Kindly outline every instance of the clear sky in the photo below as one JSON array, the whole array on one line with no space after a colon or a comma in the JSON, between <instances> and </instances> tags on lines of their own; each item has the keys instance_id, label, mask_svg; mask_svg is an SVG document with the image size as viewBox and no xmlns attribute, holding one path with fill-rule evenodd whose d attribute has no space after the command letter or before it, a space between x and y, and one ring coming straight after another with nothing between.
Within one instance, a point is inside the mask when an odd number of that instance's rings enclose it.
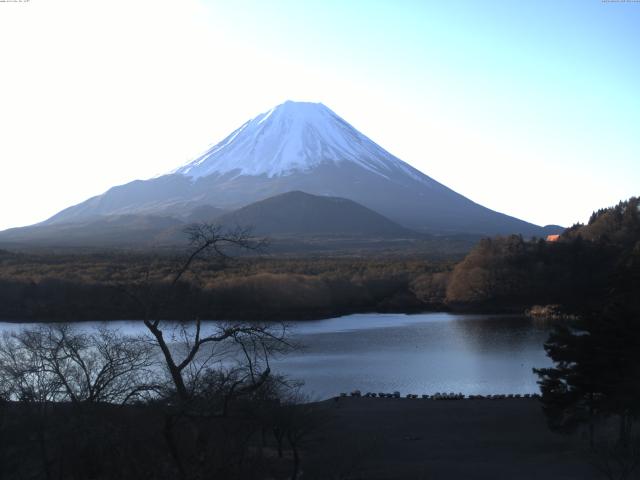
<instances>
[{"instance_id":1,"label":"clear sky","mask_svg":"<svg viewBox=\"0 0 640 480\"><path fill-rule=\"evenodd\" d=\"M0 3L0 229L34 223L118 184L171 171L249 119L288 99L322 102L387 150L451 188L485 206L539 224L584 222L593 210L640 193L640 3L593 0L318 1L78 0L34 0Z\"/></svg>"}]
</instances>

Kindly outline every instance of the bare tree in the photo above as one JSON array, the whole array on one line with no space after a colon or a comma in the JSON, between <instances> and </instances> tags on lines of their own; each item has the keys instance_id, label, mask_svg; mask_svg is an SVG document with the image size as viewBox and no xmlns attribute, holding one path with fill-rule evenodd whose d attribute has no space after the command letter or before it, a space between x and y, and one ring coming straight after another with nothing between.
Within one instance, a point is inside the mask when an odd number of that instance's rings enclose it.
<instances>
[{"instance_id":1,"label":"bare tree","mask_svg":"<svg viewBox=\"0 0 640 480\"><path fill-rule=\"evenodd\" d=\"M247 229L228 231L207 224L189 228L191 244L188 254L162 282L152 276L150 267L136 286L121 287L144 311L142 323L147 332L143 339L127 337L111 329L88 330L66 326L46 326L5 335L0 343L0 389L7 399L26 402L20 408L36 435L24 437L38 440L39 450L26 443L22 448L39 458L44 478L88 478L88 472L119 467L111 458L139 457L126 464L137 465L140 459L172 478L192 479L212 477L259 478L269 460L253 451L256 436L267 431L259 411L279 405L278 395L270 390L279 380L273 375L269 363L273 355L290 348L286 325L257 322L202 322L199 317L188 313L181 322L165 321L167 310L182 305L180 296L198 282L198 269L206 259L225 262L240 249L258 251L265 243L252 240ZM150 390L160 402L150 402L144 410L132 434L128 422L117 423L133 414L138 419L138 409L116 409L100 405L78 408L54 404L60 402L82 405L89 403L125 403ZM157 443L158 434L165 436L165 446ZM94 438L84 445L78 438ZM23 419L14 426L22 428ZM104 460L98 467L98 456Z\"/></svg>"},{"instance_id":2,"label":"bare tree","mask_svg":"<svg viewBox=\"0 0 640 480\"><path fill-rule=\"evenodd\" d=\"M208 224L197 224L187 228L190 248L186 257L177 267L161 297L154 293L147 276L144 281L144 286L140 291L142 295L128 291L129 295L141 306L144 313L143 323L153 337L161 352L167 371L174 386L177 398L182 403L189 401L198 390L197 381L201 374L211 368L213 363L236 363L229 378L234 377L232 391L234 397L260 388L271 372L268 362L269 356L287 346L286 329L283 325L276 326L259 322L219 323L205 326L197 316L192 323L182 322L177 332L162 322L161 315L164 306L173 299L178 285L192 269L195 263L206 258L228 259L230 252L262 250L267 243L263 240L257 240L252 237L250 229L244 228L226 230L219 226Z\"/></svg>"},{"instance_id":3,"label":"bare tree","mask_svg":"<svg viewBox=\"0 0 640 480\"><path fill-rule=\"evenodd\" d=\"M29 438L24 429L31 430L37 447L27 449L36 455L45 479L55 478L56 470L62 469L64 450L59 435L63 438L85 437L95 430L100 422L97 409L66 409L64 405L56 405L57 402L70 402L76 406L99 402L124 403L150 389L149 380L158 369L153 366L156 357L153 346L146 341L125 336L113 330L102 329L86 332L63 325L53 326L43 326L4 334L0 342L0 387L5 400L20 403L11 405L13 430ZM88 412L89 418L79 414ZM22 425L17 431L15 425ZM16 424L15 417L20 417Z\"/></svg>"},{"instance_id":4,"label":"bare tree","mask_svg":"<svg viewBox=\"0 0 640 480\"><path fill-rule=\"evenodd\" d=\"M24 330L4 337L0 347L0 375L11 399L36 402L70 401L74 403L91 402L124 403L148 390L156 387L156 382L151 381L155 372L152 346L141 339L123 335L114 329L100 328L90 333L78 331L67 325L56 325Z\"/></svg>"},{"instance_id":5,"label":"bare tree","mask_svg":"<svg viewBox=\"0 0 640 480\"><path fill-rule=\"evenodd\" d=\"M58 377L50 374L46 371L39 349L31 348L31 335L25 332L11 334L5 333L0 344L0 382L3 386L7 400L41 403L58 401L64 398L62 385Z\"/></svg>"},{"instance_id":6,"label":"bare tree","mask_svg":"<svg viewBox=\"0 0 640 480\"><path fill-rule=\"evenodd\" d=\"M251 237L251 229L243 228L228 230L216 225L199 224L188 227L189 248L183 260L177 263L170 276L163 281L153 280L150 267L135 287L120 287L140 308L143 315L143 323L158 348L173 391L164 398L170 401L164 416L163 434L179 478L197 477L212 468L216 458L220 459L218 467L229 468L230 447L241 466L249 445L234 436L234 441L227 440L210 442L214 431L223 427L231 400L256 395L271 379L269 357L290 347L286 326L259 322L202 322L199 315L187 314L178 322L165 322L167 310L175 310L176 305L188 305L180 295L199 283L198 268L207 262L226 262L241 251L260 252L267 242ZM240 419L240 424L250 425Z\"/></svg>"}]
</instances>

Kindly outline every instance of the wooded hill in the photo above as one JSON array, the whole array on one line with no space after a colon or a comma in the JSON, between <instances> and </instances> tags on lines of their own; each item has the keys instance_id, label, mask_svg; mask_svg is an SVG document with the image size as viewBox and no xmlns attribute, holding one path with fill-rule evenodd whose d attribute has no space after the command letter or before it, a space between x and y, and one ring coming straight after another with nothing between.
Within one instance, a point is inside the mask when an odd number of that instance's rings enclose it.
<instances>
[{"instance_id":1,"label":"wooded hill","mask_svg":"<svg viewBox=\"0 0 640 480\"><path fill-rule=\"evenodd\" d=\"M593 214L587 225L577 224L567 230L555 241L538 240L526 241L519 236L501 237L484 239L444 278L433 279L437 289L428 284L421 295L426 296L446 291L444 303L457 308L519 309L523 306L537 304L560 304L569 309L588 308L589 303L598 303L607 293L612 281L612 277L628 267L634 256L640 255L640 215L638 198L632 198L613 207L599 210Z\"/></svg>"},{"instance_id":2,"label":"wooded hill","mask_svg":"<svg viewBox=\"0 0 640 480\"><path fill-rule=\"evenodd\" d=\"M297 319L316 318L363 311L420 311L426 309L443 309L443 305L424 305L412 291L423 275L452 269L453 262L390 258L305 258L249 258L221 261L210 260L195 263L191 274L176 287L160 316L170 319L192 319L196 315L206 319ZM14 254L6 252L0 255L0 318L11 320L99 320L140 318L142 312L127 294L149 288L161 295L169 289L168 282L183 257L165 255L117 254L57 255Z\"/></svg>"}]
</instances>

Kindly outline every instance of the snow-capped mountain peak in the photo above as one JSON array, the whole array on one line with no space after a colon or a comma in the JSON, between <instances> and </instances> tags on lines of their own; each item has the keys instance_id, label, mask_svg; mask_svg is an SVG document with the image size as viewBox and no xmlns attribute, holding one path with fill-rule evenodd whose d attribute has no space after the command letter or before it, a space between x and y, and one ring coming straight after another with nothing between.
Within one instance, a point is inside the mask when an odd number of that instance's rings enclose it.
<instances>
[{"instance_id":1,"label":"snow-capped mountain peak","mask_svg":"<svg viewBox=\"0 0 640 480\"><path fill-rule=\"evenodd\" d=\"M385 177L392 171L400 169L413 176L418 172L390 154L354 128L322 103L287 101L248 121L219 143L209 149L196 159L172 172L184 175L195 179L213 174L225 174L231 172L242 175L274 177L290 175L295 172L306 172L323 163L353 162L372 172Z\"/></svg>"},{"instance_id":2,"label":"snow-capped mountain peak","mask_svg":"<svg viewBox=\"0 0 640 480\"><path fill-rule=\"evenodd\" d=\"M539 227L487 209L450 189L390 154L322 104L288 101L248 121L222 141L191 162L166 175L114 187L106 192L64 210L47 220L45 224L61 224L114 215L157 215L161 217L191 218L199 208L208 211L236 210L271 197L293 192L351 200L405 227L426 232L478 234L486 235L518 233L541 236L544 231ZM304 195L289 195L286 202L304 202ZM287 217L285 207L277 215ZM327 210L319 209L317 214L321 216Z\"/></svg>"}]
</instances>

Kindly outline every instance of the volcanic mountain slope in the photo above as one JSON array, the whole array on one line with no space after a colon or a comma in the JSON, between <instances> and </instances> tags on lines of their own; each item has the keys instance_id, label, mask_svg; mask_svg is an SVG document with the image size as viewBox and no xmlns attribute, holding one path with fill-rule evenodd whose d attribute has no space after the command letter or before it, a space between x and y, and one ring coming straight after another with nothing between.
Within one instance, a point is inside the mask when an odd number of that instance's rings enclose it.
<instances>
[{"instance_id":1,"label":"volcanic mountain slope","mask_svg":"<svg viewBox=\"0 0 640 480\"><path fill-rule=\"evenodd\" d=\"M139 180L112 188L105 193L62 211L43 223L47 225L84 221L104 215L170 215L184 221L197 206L207 206L225 210L234 210L260 200L291 191L301 191L316 195L350 199L406 227L425 232L452 234L459 233L487 235L517 233L540 236L546 233L541 227L485 208L446 187L392 155L354 128L324 105L320 104L288 101L247 122L222 141L191 162L163 176L143 181Z\"/></svg>"},{"instance_id":2,"label":"volcanic mountain slope","mask_svg":"<svg viewBox=\"0 0 640 480\"><path fill-rule=\"evenodd\" d=\"M353 201L337 197L327 197L311 195L303 192L288 192L247 206L218 218L217 222L226 227L231 228L235 226L251 226L256 235L294 235L303 236L314 235L345 236L349 235L375 237L416 238L416 233L404 228L381 215Z\"/></svg>"},{"instance_id":3,"label":"volcanic mountain slope","mask_svg":"<svg viewBox=\"0 0 640 480\"><path fill-rule=\"evenodd\" d=\"M175 243L175 236L183 230L186 224L175 218L152 215L137 215L129 214L92 217L74 222L64 222L52 224L40 224L32 226L6 230L0 233L0 245L12 247L17 246L68 247L80 248L85 247L144 247L167 243Z\"/></svg>"},{"instance_id":4,"label":"volcanic mountain slope","mask_svg":"<svg viewBox=\"0 0 640 480\"><path fill-rule=\"evenodd\" d=\"M187 238L184 230L188 225L201 222L216 223L224 229L249 228L253 234L272 238L277 242L278 237L293 237L294 243L303 237L332 237L336 239L363 239L397 239L416 240L426 237L403 227L377 213L350 200L334 197L315 196L302 192L289 192L251 204L233 212L222 214L220 210L206 206L196 207L190 215L180 220L173 217L143 214L109 215L82 221L35 225L30 227L11 229L0 233L0 245L20 245L66 247L136 247L167 246L184 244ZM297 250L305 250L303 245L293 247ZM286 242L291 245L291 238Z\"/></svg>"}]
</instances>

